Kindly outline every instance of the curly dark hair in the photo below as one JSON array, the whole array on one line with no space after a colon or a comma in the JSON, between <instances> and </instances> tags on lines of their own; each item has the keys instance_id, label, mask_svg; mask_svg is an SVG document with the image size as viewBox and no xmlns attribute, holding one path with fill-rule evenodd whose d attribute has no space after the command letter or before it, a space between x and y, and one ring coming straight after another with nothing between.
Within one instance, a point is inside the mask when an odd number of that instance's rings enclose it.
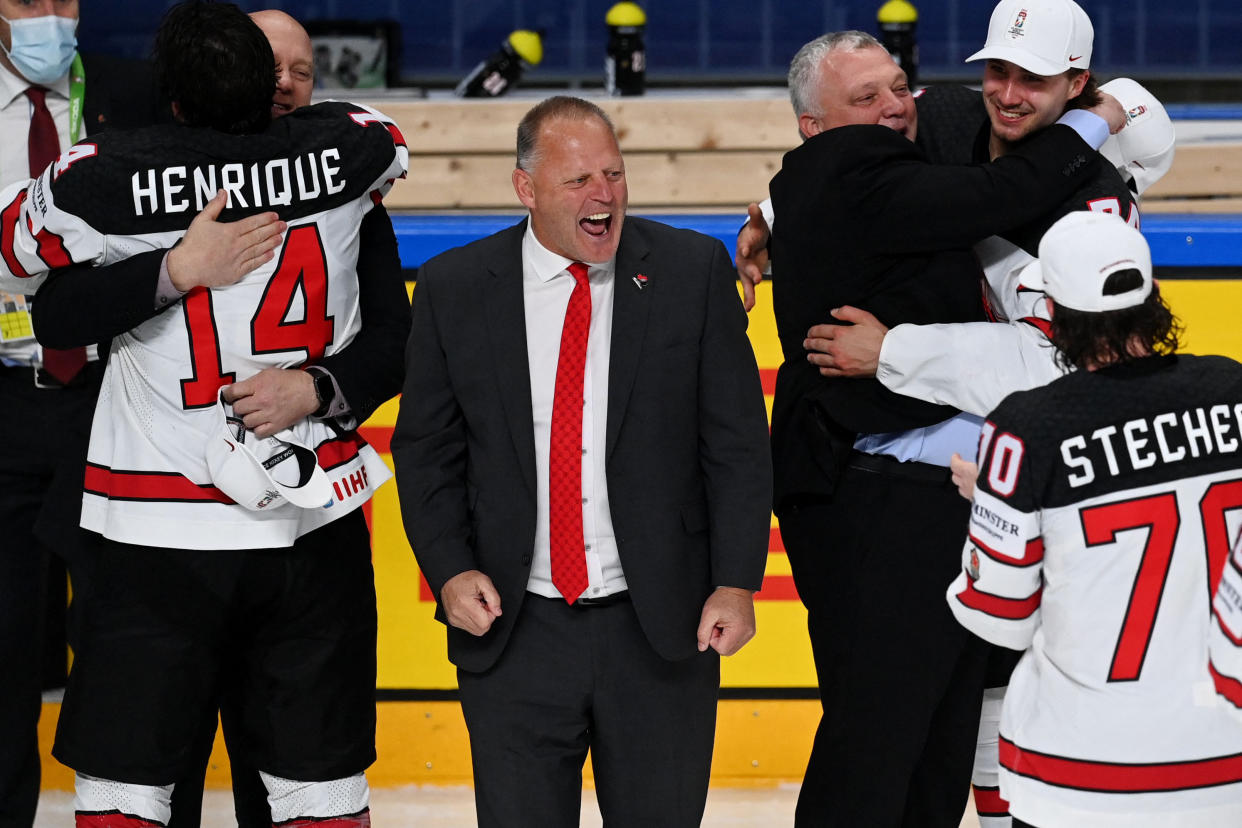
<instances>
[{"instance_id":1,"label":"curly dark hair","mask_svg":"<svg viewBox=\"0 0 1242 828\"><path fill-rule=\"evenodd\" d=\"M1056 360L1064 368L1082 368L1093 365L1129 362L1151 354L1171 354L1178 349L1183 328L1161 296L1157 285L1153 284L1151 294L1139 305L1119 310L1102 312L1083 312L1055 304L1049 339L1058 350ZM1106 296L1136 290L1143 277L1137 270L1123 270L1110 275L1103 286Z\"/></svg>"},{"instance_id":2,"label":"curly dark hair","mask_svg":"<svg viewBox=\"0 0 1242 828\"><path fill-rule=\"evenodd\" d=\"M176 104L180 119L190 126L207 127L234 134L250 134L265 130L271 118L271 104L276 84L275 60L268 40L254 22L234 4L189 0L171 7L164 16L156 35L153 57L156 76L166 99Z\"/></svg>"}]
</instances>

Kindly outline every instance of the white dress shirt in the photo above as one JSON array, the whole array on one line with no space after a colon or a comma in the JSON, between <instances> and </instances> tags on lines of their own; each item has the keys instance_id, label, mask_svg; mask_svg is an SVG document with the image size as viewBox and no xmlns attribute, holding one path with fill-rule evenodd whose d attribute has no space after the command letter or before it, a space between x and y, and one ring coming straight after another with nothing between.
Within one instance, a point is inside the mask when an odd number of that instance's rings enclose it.
<instances>
[{"instance_id":1,"label":"white dress shirt","mask_svg":"<svg viewBox=\"0 0 1242 828\"><path fill-rule=\"evenodd\" d=\"M0 65L0 189L21 180L30 178L28 147L28 137L34 106L24 93L32 84L22 77ZM56 125L61 151L69 146L69 79L67 75L49 86L45 101ZM0 343L0 358L10 362L28 363L38 358L40 350L33 340L27 339L9 343Z\"/></svg>"},{"instance_id":2,"label":"white dress shirt","mask_svg":"<svg viewBox=\"0 0 1242 828\"><path fill-rule=\"evenodd\" d=\"M32 84L0 64L0 189L19 180L30 178L27 142L34 107L24 93ZM69 79L67 75L48 87L49 91L45 98L46 104L55 122L59 137L61 151L69 146Z\"/></svg>"},{"instance_id":3,"label":"white dress shirt","mask_svg":"<svg viewBox=\"0 0 1242 828\"><path fill-rule=\"evenodd\" d=\"M537 486L537 521L528 591L550 598L561 597L551 578L549 527L550 430L561 335L568 303L576 282L566 269L573 261L545 249L528 226L523 242L523 295L533 415ZM584 378L584 405L582 428L583 457L582 462L583 529L589 585L581 597L599 597L628 589L619 558L610 512L605 463L609 365L615 277L615 260L602 264L589 264L591 313Z\"/></svg>"}]
</instances>

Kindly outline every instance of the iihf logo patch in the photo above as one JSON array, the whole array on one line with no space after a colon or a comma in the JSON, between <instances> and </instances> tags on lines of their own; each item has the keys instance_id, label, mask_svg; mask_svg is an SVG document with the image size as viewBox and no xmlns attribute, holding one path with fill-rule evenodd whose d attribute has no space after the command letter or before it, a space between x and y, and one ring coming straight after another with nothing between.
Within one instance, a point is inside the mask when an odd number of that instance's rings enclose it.
<instances>
[{"instance_id":1,"label":"iihf logo patch","mask_svg":"<svg viewBox=\"0 0 1242 828\"><path fill-rule=\"evenodd\" d=\"M279 492L272 490L266 490L264 493L264 497L255 504L256 509L262 510L278 500L282 497Z\"/></svg>"},{"instance_id":2,"label":"iihf logo patch","mask_svg":"<svg viewBox=\"0 0 1242 828\"><path fill-rule=\"evenodd\" d=\"M1027 9L1021 9L1018 13L1014 22L1008 32L1011 36L1016 37L1024 36L1023 28L1027 17Z\"/></svg>"},{"instance_id":3,"label":"iihf logo patch","mask_svg":"<svg viewBox=\"0 0 1242 828\"><path fill-rule=\"evenodd\" d=\"M980 576L980 565L977 547L972 546L969 558L967 573L972 581L977 581Z\"/></svg>"}]
</instances>

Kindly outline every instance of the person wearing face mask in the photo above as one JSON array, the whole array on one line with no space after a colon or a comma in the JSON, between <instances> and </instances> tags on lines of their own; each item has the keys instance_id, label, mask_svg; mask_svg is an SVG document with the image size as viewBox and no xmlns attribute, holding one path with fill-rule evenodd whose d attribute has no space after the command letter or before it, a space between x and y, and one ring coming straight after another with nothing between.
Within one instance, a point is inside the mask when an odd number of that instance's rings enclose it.
<instances>
[{"instance_id":1,"label":"person wearing face mask","mask_svg":"<svg viewBox=\"0 0 1242 828\"><path fill-rule=\"evenodd\" d=\"M219 182L233 163L315 172L287 190L254 183L224 216L257 221L268 242L232 269L199 268L176 247L165 257L173 287L196 286L179 302L114 339L91 432L80 523L94 533L91 553L71 567L81 624L53 753L77 772L75 810L78 827L169 824L173 786L191 770L201 726L226 696L242 711L242 736L270 794L269 824L370 825L364 769L374 758L375 605L369 541L361 505L390 473L360 436L306 416L272 442L218 392L267 369L316 363L354 339L362 318L357 267L363 218L404 171L406 152L399 130L380 113L343 102L307 107L271 125L276 60L264 33L231 3L183 2L164 15L156 40L154 69L179 124L104 136L69 150L35 180L16 182L4 191L5 280L22 285L36 284L58 261L103 263L146 249L144 242L173 246L188 224L211 228L228 199L199 189L182 199L133 199L128 186L144 178L164 182L180 168ZM96 310L87 294L76 311L90 317ZM235 284L253 258L261 268Z\"/></svg>"},{"instance_id":2,"label":"person wearing face mask","mask_svg":"<svg viewBox=\"0 0 1242 828\"><path fill-rule=\"evenodd\" d=\"M31 332L28 297L0 294L4 324L0 328L0 400L11 423L22 423L24 432L0 443L0 519L6 535L0 554L0 659L10 674L0 686L0 827L27 828L33 823L40 785L37 731L42 686L63 686L66 666L64 558L77 552L77 524L87 436L102 373L96 346L59 351L42 348ZM152 81L143 63L77 53L78 0L0 0L0 187L31 177L72 143L105 129L140 126L157 120Z\"/></svg>"},{"instance_id":3,"label":"person wearing face mask","mask_svg":"<svg viewBox=\"0 0 1242 828\"><path fill-rule=\"evenodd\" d=\"M312 416L351 430L399 391L403 372L402 353L411 318L391 222L381 203L365 215L361 222L359 260L361 330L350 345L306 370L270 368L231 386L225 395L257 434L266 435ZM178 247L181 266L170 271L168 249L153 250L104 268L81 266L56 271L38 292L34 317L42 336L52 344L68 345L122 334L182 299L181 274L188 272L221 272L230 267L230 251L240 249L254 219L222 224L202 215ZM276 62L276 85L270 109L274 119L310 104L314 82L312 46L307 32L294 18L279 10L263 10L249 15L267 38ZM265 828L272 823L267 793L240 734L240 714L226 697L221 703L221 717L230 759L235 813L240 828ZM197 766L175 783L169 828L190 828L200 823L204 773L217 726L214 714L205 724ZM265 260L260 257L233 273L238 279ZM82 307L92 308L88 317L81 312Z\"/></svg>"}]
</instances>

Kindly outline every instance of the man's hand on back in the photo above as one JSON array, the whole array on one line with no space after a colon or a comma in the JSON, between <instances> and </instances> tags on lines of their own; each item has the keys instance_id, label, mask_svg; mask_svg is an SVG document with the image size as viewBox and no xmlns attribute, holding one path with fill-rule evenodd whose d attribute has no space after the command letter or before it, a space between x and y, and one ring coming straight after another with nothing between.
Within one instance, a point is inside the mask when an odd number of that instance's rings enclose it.
<instances>
[{"instance_id":1,"label":"man's hand on back","mask_svg":"<svg viewBox=\"0 0 1242 828\"><path fill-rule=\"evenodd\" d=\"M832 311L830 315L851 325L822 324L811 327L803 344L808 353L808 361L819 367L821 375L832 377L870 377L876 374L881 348L888 328L869 312L850 306L843 306Z\"/></svg>"},{"instance_id":2,"label":"man's hand on back","mask_svg":"<svg viewBox=\"0 0 1242 828\"><path fill-rule=\"evenodd\" d=\"M182 241L169 252L167 259L168 273L173 286L183 293L196 286L221 287L233 284L260 266L271 260L282 241L282 234L288 226L272 211L231 222L219 222L218 218L227 203L227 193L221 189L190 224Z\"/></svg>"}]
</instances>

